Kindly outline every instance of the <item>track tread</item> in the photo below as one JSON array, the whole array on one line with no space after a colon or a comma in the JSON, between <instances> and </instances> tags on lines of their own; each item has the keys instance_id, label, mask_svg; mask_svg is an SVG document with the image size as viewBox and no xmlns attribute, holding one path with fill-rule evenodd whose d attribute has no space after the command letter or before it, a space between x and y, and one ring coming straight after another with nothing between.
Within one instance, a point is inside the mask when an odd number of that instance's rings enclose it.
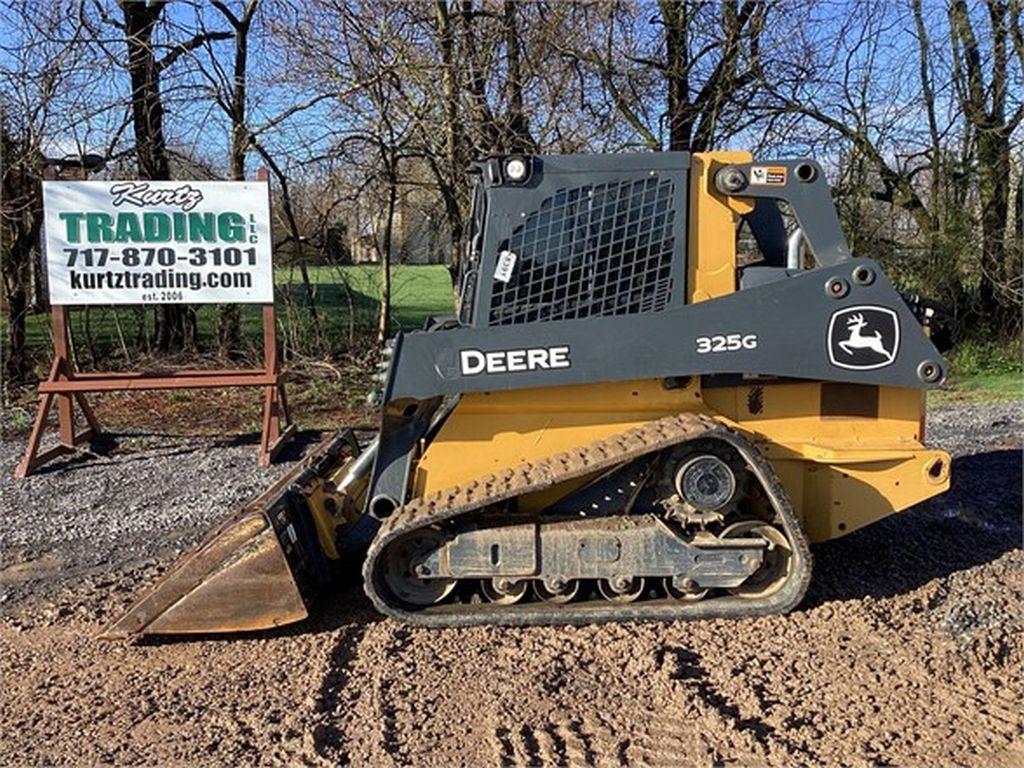
<instances>
[{"instance_id":1,"label":"track tread","mask_svg":"<svg viewBox=\"0 0 1024 768\"><path fill-rule=\"evenodd\" d=\"M785 612L801 602L810 577L810 554L807 541L794 516L784 491L767 461L743 436L704 414L683 413L665 417L536 462L527 462L497 474L490 474L409 502L383 521L364 562L364 588L378 611L408 623L432 626L460 626L494 623L508 625L548 624L552 623L585 624L599 621L690 618L735 617ZM646 603L580 608L571 603L553 607L530 604L511 607L516 610L479 610L479 606L459 606L465 610L440 612L435 607L412 612L390 602L379 588L377 565L386 546L415 529L448 522L461 515L597 471L603 470L699 437L715 437L728 441L744 455L768 492L783 526L794 547L794 567L790 582L777 595L760 602L727 597L692 603L673 603L657 609Z\"/></svg>"}]
</instances>

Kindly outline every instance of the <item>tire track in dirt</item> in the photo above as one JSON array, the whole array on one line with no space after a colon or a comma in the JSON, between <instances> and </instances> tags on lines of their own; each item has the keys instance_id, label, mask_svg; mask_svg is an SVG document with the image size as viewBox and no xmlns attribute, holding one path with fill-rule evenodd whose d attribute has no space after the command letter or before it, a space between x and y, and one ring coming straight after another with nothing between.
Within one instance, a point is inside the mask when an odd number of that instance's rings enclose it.
<instances>
[{"instance_id":1,"label":"tire track in dirt","mask_svg":"<svg viewBox=\"0 0 1024 768\"><path fill-rule=\"evenodd\" d=\"M351 760L346 750L345 734L333 717L337 703L345 694L346 686L349 680L348 670L367 629L366 625L357 624L341 630L329 655L329 666L324 675L314 708L320 721L313 727L311 748L315 754L331 764L349 764Z\"/></svg>"},{"instance_id":2,"label":"tire track in dirt","mask_svg":"<svg viewBox=\"0 0 1024 768\"><path fill-rule=\"evenodd\" d=\"M702 735L693 735L693 721L686 717L663 714L650 717L637 735L627 752L626 765L648 766L658 768L694 764L696 755L712 756L711 762L717 762L719 758L716 752Z\"/></svg>"},{"instance_id":3,"label":"tire track in dirt","mask_svg":"<svg viewBox=\"0 0 1024 768\"><path fill-rule=\"evenodd\" d=\"M763 763L781 754L787 763L817 763L817 756L800 745L789 740L784 730L775 727L767 718L768 714L757 695L755 706L742 707L715 683L700 653L685 647L667 645L655 652L659 671L671 682L672 696L661 704L661 711L647 721L637 739L631 762L654 766L671 766L691 762L695 753L703 752L712 763L725 759L738 759ZM728 754L735 748L739 748L741 757Z\"/></svg>"},{"instance_id":4,"label":"tire track in dirt","mask_svg":"<svg viewBox=\"0 0 1024 768\"><path fill-rule=\"evenodd\" d=\"M410 761L404 746L404 739L399 737L404 726L398 715L398 710L402 701L401 695L394 690L399 687L400 679L391 672L386 666L382 666L375 675L373 697L375 706L376 722L379 726L381 746L387 755L398 765L409 765ZM384 653L385 658L398 660L410 634L406 627L398 626L391 628L389 640Z\"/></svg>"},{"instance_id":5,"label":"tire track in dirt","mask_svg":"<svg viewBox=\"0 0 1024 768\"><path fill-rule=\"evenodd\" d=\"M597 718L583 717L548 723L541 726L526 724L517 727L499 726L494 731L494 759L499 765L520 768L540 765L621 767L629 764L626 754L630 739L618 737L608 725Z\"/></svg>"},{"instance_id":6,"label":"tire track in dirt","mask_svg":"<svg viewBox=\"0 0 1024 768\"><path fill-rule=\"evenodd\" d=\"M371 610L365 596L360 595L361 607L360 620L337 637L331 653L330 667L325 675L316 706L318 721L314 746L317 755L326 765L368 764L379 765L407 765L414 762L405 745L416 731L407 694L408 681L404 680L401 671L409 667L404 658L410 635L409 629L387 621Z\"/></svg>"}]
</instances>

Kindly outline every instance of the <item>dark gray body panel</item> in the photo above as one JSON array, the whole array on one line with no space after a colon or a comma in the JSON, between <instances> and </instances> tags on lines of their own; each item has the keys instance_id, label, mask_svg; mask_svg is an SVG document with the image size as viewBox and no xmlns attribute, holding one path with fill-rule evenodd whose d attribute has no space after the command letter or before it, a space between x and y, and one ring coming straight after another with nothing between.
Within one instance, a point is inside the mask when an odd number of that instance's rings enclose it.
<instances>
[{"instance_id":1,"label":"dark gray body panel","mask_svg":"<svg viewBox=\"0 0 1024 768\"><path fill-rule=\"evenodd\" d=\"M736 196L755 199L756 207L751 227L766 255L778 251L784 231L776 208L764 204L768 200L782 201L789 205L819 266L833 266L851 258L851 252L842 231L823 171L816 162L804 159L797 160L757 161L749 163L729 165L729 169L737 169L748 179L752 179L752 168L786 168L786 183L777 185L748 183ZM798 178L799 169L810 169L811 177L804 182Z\"/></svg>"},{"instance_id":2,"label":"dark gray body panel","mask_svg":"<svg viewBox=\"0 0 1024 768\"><path fill-rule=\"evenodd\" d=\"M465 393L661 377L732 373L910 387L933 386L918 375L921 364L929 362L946 371L946 363L925 335L906 304L872 261L859 260L819 269L708 301L648 314L625 317L602 317L519 326L467 328L399 335L384 402ZM864 305L891 309L899 318L901 337L895 360L884 368L854 371L831 364L828 352L829 321L834 312ZM461 375L458 354L463 350L493 351L568 345L571 367L507 373ZM757 348L699 354L696 338L730 334L757 335ZM847 280L850 290L841 300L830 297L825 286L832 277ZM854 267L872 269L876 277L870 285L857 285L850 276Z\"/></svg>"}]
</instances>

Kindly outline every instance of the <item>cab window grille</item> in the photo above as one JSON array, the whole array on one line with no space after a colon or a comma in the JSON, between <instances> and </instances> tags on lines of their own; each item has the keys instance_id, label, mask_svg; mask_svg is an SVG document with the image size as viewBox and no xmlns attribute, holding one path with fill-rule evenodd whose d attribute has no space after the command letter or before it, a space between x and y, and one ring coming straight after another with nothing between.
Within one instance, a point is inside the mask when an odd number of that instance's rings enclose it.
<instances>
[{"instance_id":1,"label":"cab window grille","mask_svg":"<svg viewBox=\"0 0 1024 768\"><path fill-rule=\"evenodd\" d=\"M541 203L499 248L516 254L516 267L509 282L494 281L489 320L492 326L660 311L668 305L672 291L672 263L675 246L673 231L673 182L652 176L637 180L628 180L561 189Z\"/></svg>"}]
</instances>

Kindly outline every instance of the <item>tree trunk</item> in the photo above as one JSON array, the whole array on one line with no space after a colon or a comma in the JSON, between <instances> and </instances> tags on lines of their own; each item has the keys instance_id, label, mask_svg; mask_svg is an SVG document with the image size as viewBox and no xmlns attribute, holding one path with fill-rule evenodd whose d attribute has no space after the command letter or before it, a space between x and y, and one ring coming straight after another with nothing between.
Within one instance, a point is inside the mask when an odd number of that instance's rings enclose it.
<instances>
[{"instance_id":1,"label":"tree trunk","mask_svg":"<svg viewBox=\"0 0 1024 768\"><path fill-rule=\"evenodd\" d=\"M996 131L979 131L977 138L977 153L979 177L979 200L981 211L982 245L981 270L979 291L980 313L999 334L1012 335L1019 320L1019 309L1005 298L1006 278L1005 272L1006 256L1005 239L1009 206L1009 183L1011 174L1010 145L1007 137Z\"/></svg>"},{"instance_id":2,"label":"tree trunk","mask_svg":"<svg viewBox=\"0 0 1024 768\"><path fill-rule=\"evenodd\" d=\"M3 347L3 379L6 384L25 381L32 372L26 342L26 321L29 308L29 293L32 265L38 256L38 248L43 218L40 181L42 177L43 162L37 151L33 150L25 137L19 139L12 136L5 130L0 130L0 169L2 173L2 192L0 198L3 208L0 218L0 237L5 249L0 262L4 299L7 311L7 325L5 343Z\"/></svg>"},{"instance_id":3,"label":"tree trunk","mask_svg":"<svg viewBox=\"0 0 1024 768\"><path fill-rule=\"evenodd\" d=\"M443 70L444 108L446 167L442 173L438 167L435 172L444 203L449 235L450 258L449 269L455 293L459 291L457 281L460 270L462 234L464 230L463 213L460 205L458 192L464 184L465 167L464 138L459 112L459 87L456 74L455 51L455 40L448 0L436 0L435 9L436 26Z\"/></svg>"},{"instance_id":4,"label":"tree trunk","mask_svg":"<svg viewBox=\"0 0 1024 768\"><path fill-rule=\"evenodd\" d=\"M1007 84L1009 80L1006 3L987 2L991 31L990 52L985 52L976 37L967 3L963 0L954 0L947 9L954 46L953 74L967 126L975 131L975 158L979 176L978 185L982 237L978 312L981 320L987 322L996 334L1005 337L1013 336L1020 328L1020 308L1008 280L1010 270L1006 262L1011 162L1010 138L1022 117L1019 110L1008 120L1006 113ZM991 62L987 82L982 64Z\"/></svg>"},{"instance_id":5,"label":"tree trunk","mask_svg":"<svg viewBox=\"0 0 1024 768\"><path fill-rule=\"evenodd\" d=\"M163 109L160 88L160 70L152 45L152 34L166 3L159 0L153 3L121 2L125 23L125 36L128 53L128 69L131 83L132 121L134 132L139 178L158 181L170 180L170 170L163 128ZM155 308L155 347L160 351L179 351L187 347L194 348L196 344L194 312L182 305L160 305Z\"/></svg>"},{"instance_id":6,"label":"tree trunk","mask_svg":"<svg viewBox=\"0 0 1024 768\"><path fill-rule=\"evenodd\" d=\"M531 135L524 105L520 50L520 37L516 18L517 8L517 0L505 0L504 5L503 22L506 47L507 77L507 94L508 110L506 148L509 153L532 153L536 151L536 144Z\"/></svg>"},{"instance_id":7,"label":"tree trunk","mask_svg":"<svg viewBox=\"0 0 1024 768\"><path fill-rule=\"evenodd\" d=\"M480 65L475 26L476 19L485 12L475 10L473 0L463 0L461 12L462 30L462 45L468 81L466 89L471 107L469 124L475 137L474 150L479 157L502 152L502 137L487 100L486 89L486 78Z\"/></svg>"},{"instance_id":8,"label":"tree trunk","mask_svg":"<svg viewBox=\"0 0 1024 768\"><path fill-rule=\"evenodd\" d=\"M160 89L160 73L152 45L152 33L165 5L162 0L151 3L125 2L121 4L125 20L126 43L128 50L128 67L131 83L132 117L139 174L143 179L158 180L170 180L170 172L163 129L163 110Z\"/></svg>"},{"instance_id":9,"label":"tree trunk","mask_svg":"<svg viewBox=\"0 0 1024 768\"><path fill-rule=\"evenodd\" d=\"M37 313L47 312L50 308L49 301L46 289L46 273L41 258L32 258L30 266L30 307L32 312Z\"/></svg>"},{"instance_id":10,"label":"tree trunk","mask_svg":"<svg viewBox=\"0 0 1024 768\"><path fill-rule=\"evenodd\" d=\"M662 0L659 4L666 35L667 112L669 127L669 149L673 151L687 151L691 149L691 143L694 118L689 104L688 23L689 7L687 3L676 0Z\"/></svg>"},{"instance_id":11,"label":"tree trunk","mask_svg":"<svg viewBox=\"0 0 1024 768\"><path fill-rule=\"evenodd\" d=\"M4 363L4 381L8 383L23 382L28 376L30 369L26 346L26 317L28 306L26 286L17 268L8 269L9 265L20 257L12 250L5 262L4 277L4 296L7 307L7 328Z\"/></svg>"},{"instance_id":12,"label":"tree trunk","mask_svg":"<svg viewBox=\"0 0 1024 768\"><path fill-rule=\"evenodd\" d=\"M233 26L235 46L232 91L230 103L231 134L230 151L230 179L243 182L246 177L246 157L249 145L249 131L246 119L246 107L248 36L252 18L259 0L250 0L241 18L235 17L225 5L214 3ZM238 304L227 304L219 307L217 331L218 355L224 359L236 359L241 351L241 310Z\"/></svg>"},{"instance_id":13,"label":"tree trunk","mask_svg":"<svg viewBox=\"0 0 1024 768\"><path fill-rule=\"evenodd\" d=\"M18 217L20 225L3 260L3 277L4 297L7 307L7 329L4 362L4 380L8 382L23 382L32 372L26 344L26 321L29 308L29 266L36 254L42 220L41 204L28 202L29 210L22 211ZM24 174L18 174L26 184L39 184ZM26 188L21 194L32 194Z\"/></svg>"},{"instance_id":14,"label":"tree trunk","mask_svg":"<svg viewBox=\"0 0 1024 768\"><path fill-rule=\"evenodd\" d=\"M397 200L397 184L396 165L397 161L393 150L388 150L386 159L387 167L387 203L383 230L380 248L381 271L380 306L378 319L377 340L378 344L383 344L389 336L391 320L391 252L394 218Z\"/></svg>"}]
</instances>

